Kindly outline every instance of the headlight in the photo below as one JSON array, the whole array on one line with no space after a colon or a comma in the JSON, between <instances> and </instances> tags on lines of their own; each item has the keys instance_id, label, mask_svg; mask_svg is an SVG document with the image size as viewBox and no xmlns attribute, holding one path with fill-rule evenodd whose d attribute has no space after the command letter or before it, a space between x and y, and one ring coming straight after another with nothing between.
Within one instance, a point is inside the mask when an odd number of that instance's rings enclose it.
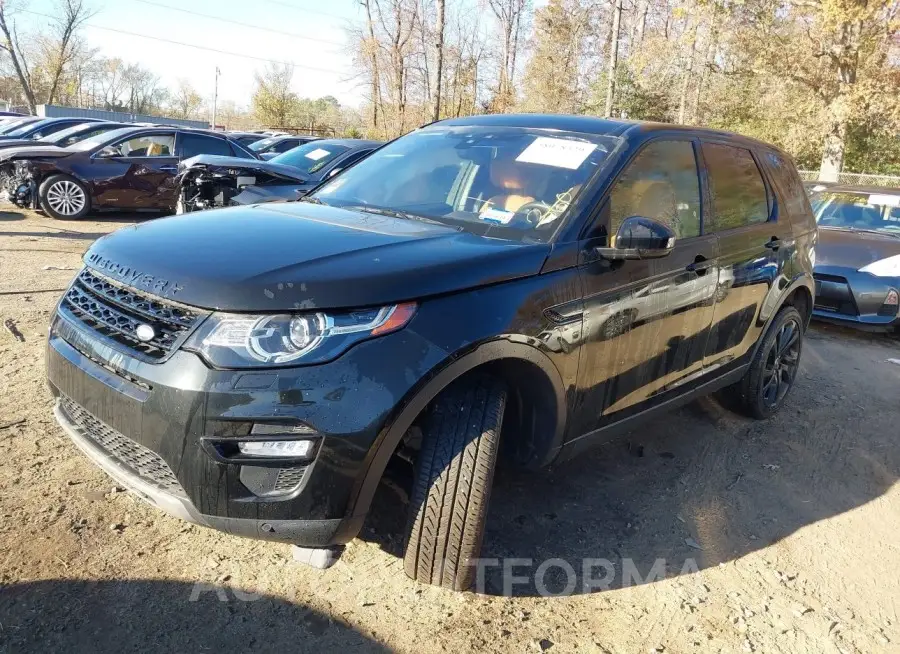
<instances>
[{"instance_id":1,"label":"headlight","mask_svg":"<svg viewBox=\"0 0 900 654\"><path fill-rule=\"evenodd\" d=\"M900 277L900 255L896 255L869 264L859 269L859 272L864 272L881 277Z\"/></svg>"},{"instance_id":2,"label":"headlight","mask_svg":"<svg viewBox=\"0 0 900 654\"><path fill-rule=\"evenodd\" d=\"M293 362L314 363L334 358L359 341L395 331L406 325L415 313L416 303L406 303L385 307L338 313L321 313L256 315L219 313L211 315L188 340L184 348L199 353L214 366L225 368L240 368L278 366Z\"/></svg>"}]
</instances>

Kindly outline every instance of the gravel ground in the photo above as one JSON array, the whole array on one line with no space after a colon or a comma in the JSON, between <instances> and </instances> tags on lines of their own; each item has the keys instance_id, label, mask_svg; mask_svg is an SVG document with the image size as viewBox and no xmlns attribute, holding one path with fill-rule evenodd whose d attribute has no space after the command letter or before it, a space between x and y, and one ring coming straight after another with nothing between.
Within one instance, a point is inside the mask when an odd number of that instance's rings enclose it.
<instances>
[{"instance_id":1,"label":"gravel ground","mask_svg":"<svg viewBox=\"0 0 900 654\"><path fill-rule=\"evenodd\" d=\"M398 555L405 509L395 492L383 488L362 538L352 542L338 564L324 573L292 563L288 546L241 539L176 521L122 492L75 449L52 420L50 396L43 384L42 345L53 306L93 238L134 221L134 216L65 223L32 213L0 208L0 324L11 318L25 341L0 326L0 557L0 651L213 651L227 649L271 651L526 652L899 652L900 492L897 487L900 366L886 360L900 357L900 341L815 325L807 335L800 378L784 411L767 422L738 418L711 399L701 400L632 434L629 440L536 475L500 471L496 479L484 556L498 559L498 567L487 567L484 593L456 594L413 583L404 576ZM541 596L563 589L571 576L574 593L565 597ZM503 564L522 581L510 584ZM550 558L566 561L540 569Z\"/></svg>"}]
</instances>

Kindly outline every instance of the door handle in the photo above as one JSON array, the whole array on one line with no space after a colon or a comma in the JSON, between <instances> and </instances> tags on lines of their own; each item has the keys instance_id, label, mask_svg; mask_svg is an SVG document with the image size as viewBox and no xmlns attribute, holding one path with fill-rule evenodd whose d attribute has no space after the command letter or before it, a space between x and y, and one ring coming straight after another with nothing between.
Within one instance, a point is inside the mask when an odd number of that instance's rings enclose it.
<instances>
[{"instance_id":1,"label":"door handle","mask_svg":"<svg viewBox=\"0 0 900 654\"><path fill-rule=\"evenodd\" d=\"M173 166L169 165L167 166L160 166L158 170L168 172L173 172L177 170L177 166Z\"/></svg>"},{"instance_id":2,"label":"door handle","mask_svg":"<svg viewBox=\"0 0 900 654\"><path fill-rule=\"evenodd\" d=\"M764 247L771 250L776 251L780 248L781 242L777 237L773 236L770 241L764 244Z\"/></svg>"},{"instance_id":3,"label":"door handle","mask_svg":"<svg viewBox=\"0 0 900 654\"><path fill-rule=\"evenodd\" d=\"M707 260L703 255L696 255L694 262L686 266L686 271L691 272L695 272L700 276L705 275L708 269Z\"/></svg>"}]
</instances>

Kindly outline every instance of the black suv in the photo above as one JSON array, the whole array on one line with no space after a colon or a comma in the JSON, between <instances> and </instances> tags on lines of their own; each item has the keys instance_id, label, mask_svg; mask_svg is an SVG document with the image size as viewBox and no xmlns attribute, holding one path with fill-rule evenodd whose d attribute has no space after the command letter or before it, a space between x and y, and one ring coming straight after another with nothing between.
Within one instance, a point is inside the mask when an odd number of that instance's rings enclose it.
<instances>
[{"instance_id":1,"label":"black suv","mask_svg":"<svg viewBox=\"0 0 900 654\"><path fill-rule=\"evenodd\" d=\"M328 181L303 201L207 211L126 228L97 241L84 257L85 265L60 302L50 329L47 364L57 420L90 458L138 495L174 515L235 534L292 543L322 566L359 532L385 469L412 465L405 571L418 580L461 590L473 583L472 559L479 554L495 462L536 468L571 456L650 417L720 388L745 413L763 419L779 409L794 382L813 301L812 260L817 228L791 158L771 146L732 134L668 125L559 116L503 115L447 120L413 131Z\"/></svg>"}]
</instances>

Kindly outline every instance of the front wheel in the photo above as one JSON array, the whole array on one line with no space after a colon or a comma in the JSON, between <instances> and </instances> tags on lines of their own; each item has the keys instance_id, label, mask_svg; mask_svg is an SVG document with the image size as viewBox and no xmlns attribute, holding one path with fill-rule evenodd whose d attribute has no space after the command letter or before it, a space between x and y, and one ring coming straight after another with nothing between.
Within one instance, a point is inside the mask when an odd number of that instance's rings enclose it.
<instances>
[{"instance_id":1,"label":"front wheel","mask_svg":"<svg viewBox=\"0 0 900 654\"><path fill-rule=\"evenodd\" d=\"M479 376L462 380L445 390L434 403L425 423L422 445L418 458L410 505L404 565L406 573L415 580L455 590L466 590L473 584L475 572L474 561L480 553L507 394L505 386L493 377Z\"/></svg>"},{"instance_id":2,"label":"front wheel","mask_svg":"<svg viewBox=\"0 0 900 654\"><path fill-rule=\"evenodd\" d=\"M48 178L40 185L39 192L40 206L47 214L56 219L67 220L76 220L85 216L90 211L90 197L86 188L77 180L66 175L55 175Z\"/></svg>"},{"instance_id":3,"label":"front wheel","mask_svg":"<svg viewBox=\"0 0 900 654\"><path fill-rule=\"evenodd\" d=\"M768 418L779 410L795 381L799 366L802 350L804 331L804 321L797 309L792 306L786 306L780 310L771 324L746 374L739 382L725 390L741 413L759 419Z\"/></svg>"}]
</instances>

